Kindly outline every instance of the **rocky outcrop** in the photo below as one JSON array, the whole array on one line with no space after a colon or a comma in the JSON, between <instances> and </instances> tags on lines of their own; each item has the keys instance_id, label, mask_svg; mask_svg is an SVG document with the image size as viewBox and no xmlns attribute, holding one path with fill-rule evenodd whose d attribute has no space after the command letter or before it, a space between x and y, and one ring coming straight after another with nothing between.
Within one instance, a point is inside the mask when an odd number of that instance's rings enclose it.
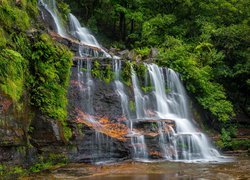
<instances>
[{"instance_id":1,"label":"rocky outcrop","mask_svg":"<svg viewBox=\"0 0 250 180\"><path fill-rule=\"evenodd\" d=\"M29 111L27 107L25 102L22 102L22 110L17 109L17 104L12 101L4 94L0 93L0 161L1 163L5 162L12 165L19 164L27 164L30 159L31 155L35 150L32 148L28 148L27 143L28 145L28 137L27 133L29 126L30 120Z\"/></svg>"}]
</instances>

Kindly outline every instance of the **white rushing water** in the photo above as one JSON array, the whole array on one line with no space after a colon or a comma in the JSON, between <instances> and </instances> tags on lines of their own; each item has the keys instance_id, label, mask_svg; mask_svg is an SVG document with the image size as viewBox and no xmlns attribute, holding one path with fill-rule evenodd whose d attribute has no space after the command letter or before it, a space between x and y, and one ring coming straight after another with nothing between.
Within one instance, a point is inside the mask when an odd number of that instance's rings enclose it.
<instances>
[{"instance_id":1,"label":"white rushing water","mask_svg":"<svg viewBox=\"0 0 250 180\"><path fill-rule=\"evenodd\" d=\"M113 71L115 75L115 82L114 80L115 86L115 90L119 96L120 97L121 105L124 117L125 115L129 122L129 127L132 131L133 128L131 120L131 115L129 108L129 99L126 93L125 92L124 84L121 81L120 77L122 65L121 66L121 61L117 59L113 59Z\"/></svg>"},{"instance_id":2,"label":"white rushing water","mask_svg":"<svg viewBox=\"0 0 250 180\"><path fill-rule=\"evenodd\" d=\"M132 74L131 80L132 80L134 98L135 108L135 119L131 119L132 116L128 109L128 105L129 99L124 90L124 86L119 79L119 75L121 70L121 65L116 63L121 61L114 61L116 62L114 70L116 77L115 83L116 85L116 89L121 99L121 105L124 113L130 122L130 128L129 137L131 137L131 142L134 152L134 159L140 159L143 161L149 157L148 154L147 142L143 134L139 134L133 130L133 121L141 121L154 120L156 121L159 134L159 145L163 158L168 160L185 161L191 162L196 161L218 161L218 156L220 156L217 150L212 147L207 138L203 133L199 132L192 122L192 118L185 89L179 77L178 73L174 72L172 69L162 68L154 64L146 64L146 65L150 79L148 83L152 85L153 93L155 99L150 98L149 94L143 92L140 87L137 75L132 66L131 68ZM160 120L171 120L175 122L175 127L174 129ZM152 111L154 109L154 115L149 116L146 112ZM150 107L150 103L156 103L156 108ZM144 82L148 81L146 74ZM168 133L163 129L169 129Z\"/></svg>"},{"instance_id":3,"label":"white rushing water","mask_svg":"<svg viewBox=\"0 0 250 180\"><path fill-rule=\"evenodd\" d=\"M134 67L131 67L132 75L132 82L134 94L135 100L136 116L137 119L141 119L146 118L145 116L145 112L144 112L146 109L146 99L143 95L141 90L139 86L138 79L136 73L133 68Z\"/></svg>"},{"instance_id":4,"label":"white rushing water","mask_svg":"<svg viewBox=\"0 0 250 180\"><path fill-rule=\"evenodd\" d=\"M57 13L58 12L55 0L40 0L38 1L39 5L43 6L50 15L51 15L56 26L56 30L55 30L59 35L63 37L67 37L67 34L65 29Z\"/></svg>"},{"instance_id":5,"label":"white rushing water","mask_svg":"<svg viewBox=\"0 0 250 180\"><path fill-rule=\"evenodd\" d=\"M81 99L81 108L83 111L83 112L87 114L88 118L87 120L93 123L96 123L92 115L94 115L93 105L94 89L94 82L92 78L91 72L92 68L92 61L88 59L86 61L80 60L78 60L77 68L78 72L77 71L78 79L78 83ZM80 53L79 53L80 55L82 54Z\"/></svg>"},{"instance_id":6,"label":"white rushing water","mask_svg":"<svg viewBox=\"0 0 250 180\"><path fill-rule=\"evenodd\" d=\"M70 13L69 15L70 27L70 31L73 36L77 38L82 42L87 45L96 47L100 47L100 46L95 37L91 34L87 28L81 26L80 22L78 20L74 15Z\"/></svg>"},{"instance_id":7,"label":"white rushing water","mask_svg":"<svg viewBox=\"0 0 250 180\"><path fill-rule=\"evenodd\" d=\"M70 31L71 35L80 40L83 44L93 47L95 47L101 50L102 54L102 56L107 57L112 57L104 50L103 49L100 45L96 39L90 32L86 27L82 27L80 23L76 17L72 14L70 12L69 16L70 26ZM98 50L95 51L94 49L95 52L89 55L96 56L100 56L100 55ZM86 46L84 50L83 48L83 52L88 55L89 53L89 48L87 47ZM93 48L90 49L93 50Z\"/></svg>"},{"instance_id":8,"label":"white rushing water","mask_svg":"<svg viewBox=\"0 0 250 180\"><path fill-rule=\"evenodd\" d=\"M81 42L84 46L81 46L80 51L81 49L81 54L85 56L91 56L98 57L98 56L111 58L111 54L110 56L100 45L96 39L90 32L86 27L81 26L80 22L79 21L74 15L70 13L69 16L69 24L70 34ZM59 14L58 16L58 11L55 0L39 0L38 2L40 6L44 8L51 16L56 26L54 30L56 32L61 36L64 37L69 37L69 36L66 31L66 29L61 21ZM42 14L43 16L43 10L42 12L41 10Z\"/></svg>"}]
</instances>

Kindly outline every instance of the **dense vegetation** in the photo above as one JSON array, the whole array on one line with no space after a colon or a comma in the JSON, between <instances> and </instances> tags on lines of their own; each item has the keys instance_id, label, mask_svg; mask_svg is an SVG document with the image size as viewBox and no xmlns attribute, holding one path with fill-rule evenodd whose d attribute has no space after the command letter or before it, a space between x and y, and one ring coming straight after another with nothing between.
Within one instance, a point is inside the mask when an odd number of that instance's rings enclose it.
<instances>
[{"instance_id":1,"label":"dense vegetation","mask_svg":"<svg viewBox=\"0 0 250 180\"><path fill-rule=\"evenodd\" d=\"M29 98L24 99L30 102L32 109L37 109L45 115L46 115L57 120L63 121L64 126L67 115L67 100L66 96L70 73L72 55L70 51L65 47L52 41L50 37L39 29L43 26L41 23L37 23L39 14L38 13L37 0L21 1L9 0L0 1L0 68L0 91L12 99L16 105L23 103L22 98L24 92ZM65 125L65 131L68 139L70 135L69 129Z\"/></svg>"},{"instance_id":2,"label":"dense vegetation","mask_svg":"<svg viewBox=\"0 0 250 180\"><path fill-rule=\"evenodd\" d=\"M207 1L193 0L159 0L155 1L145 0L137 0L119 1L108 0L104 1L94 0L63 0L71 6L73 12L88 26L92 29L92 31L109 39L110 45L119 48L128 48L135 49L143 55L150 53L150 47L156 47L159 51L159 56L157 63L161 65L167 66L181 73L183 79L189 92L195 95L197 101L215 117L224 123L234 117L235 112L242 111L249 116L249 91L250 53L249 49L250 37L249 17L250 9L250 1L240 0L211 0Z\"/></svg>"}]
</instances>

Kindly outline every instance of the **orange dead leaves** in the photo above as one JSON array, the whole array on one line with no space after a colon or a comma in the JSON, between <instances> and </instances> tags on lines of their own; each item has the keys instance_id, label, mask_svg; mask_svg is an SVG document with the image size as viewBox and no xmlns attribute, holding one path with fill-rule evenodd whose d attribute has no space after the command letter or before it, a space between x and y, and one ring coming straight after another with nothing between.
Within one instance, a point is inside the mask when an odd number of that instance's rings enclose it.
<instances>
[{"instance_id":1,"label":"orange dead leaves","mask_svg":"<svg viewBox=\"0 0 250 180\"><path fill-rule=\"evenodd\" d=\"M158 151L151 151L149 152L150 156L161 157L161 153Z\"/></svg>"},{"instance_id":2,"label":"orange dead leaves","mask_svg":"<svg viewBox=\"0 0 250 180\"><path fill-rule=\"evenodd\" d=\"M76 111L78 114L76 121L78 123L83 123L90 127L94 128L97 131L105 134L108 136L118 139L122 141L124 141L127 139L124 137L127 133L128 135L128 129L126 125L118 123L111 122L107 117L97 117L90 116L81 111L82 110L77 109ZM88 120L91 117L91 119L95 119L93 122Z\"/></svg>"}]
</instances>

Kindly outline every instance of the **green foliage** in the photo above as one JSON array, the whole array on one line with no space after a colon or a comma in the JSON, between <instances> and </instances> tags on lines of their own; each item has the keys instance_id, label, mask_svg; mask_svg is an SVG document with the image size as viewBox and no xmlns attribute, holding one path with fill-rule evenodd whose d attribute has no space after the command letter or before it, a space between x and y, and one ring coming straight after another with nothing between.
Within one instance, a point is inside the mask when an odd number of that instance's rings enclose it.
<instances>
[{"instance_id":1,"label":"green foliage","mask_svg":"<svg viewBox=\"0 0 250 180\"><path fill-rule=\"evenodd\" d=\"M137 48L135 49L136 53L140 54L142 57L147 57L150 53L150 48L146 47L142 47L144 48Z\"/></svg>"},{"instance_id":2,"label":"green foliage","mask_svg":"<svg viewBox=\"0 0 250 180\"><path fill-rule=\"evenodd\" d=\"M105 69L103 76L104 80L107 84L111 82L113 80L114 76L113 72L112 71L111 65L110 64L108 65L107 66Z\"/></svg>"},{"instance_id":3,"label":"green foliage","mask_svg":"<svg viewBox=\"0 0 250 180\"><path fill-rule=\"evenodd\" d=\"M156 46L162 44L164 41L164 36L174 34L174 32L171 32L172 28L167 28L165 27L172 26L174 22L175 24L176 18L173 14L168 15L164 15L158 14L157 16L143 23L142 38L144 42L145 40L145 45L150 46L148 45Z\"/></svg>"},{"instance_id":4,"label":"green foliage","mask_svg":"<svg viewBox=\"0 0 250 180\"><path fill-rule=\"evenodd\" d=\"M3 29L1 27L0 30L0 48L6 47L5 46L7 42L6 38L5 37L5 33Z\"/></svg>"},{"instance_id":5,"label":"green foliage","mask_svg":"<svg viewBox=\"0 0 250 180\"><path fill-rule=\"evenodd\" d=\"M72 136L72 132L70 128L68 127L66 122L61 123L63 124L63 129L64 137L66 141L69 141Z\"/></svg>"},{"instance_id":6,"label":"green foliage","mask_svg":"<svg viewBox=\"0 0 250 180\"><path fill-rule=\"evenodd\" d=\"M32 69L34 76L33 82L31 82L31 100L32 104L40 109L44 113L50 117L60 120L66 119L67 113L66 109L67 103L67 99L66 97L68 84L69 82L70 70L72 63L72 54L64 47L58 44L54 44L48 36L43 34L39 37L37 37L37 42L34 44L31 62Z\"/></svg>"},{"instance_id":7,"label":"green foliage","mask_svg":"<svg viewBox=\"0 0 250 180\"><path fill-rule=\"evenodd\" d=\"M237 127L233 125L230 125L230 126L226 128L222 128L220 136L220 138L216 143L221 149L226 150L248 150L250 147L250 140L246 139L238 139L236 138L237 132ZM237 139L234 139L235 138Z\"/></svg>"},{"instance_id":8,"label":"green foliage","mask_svg":"<svg viewBox=\"0 0 250 180\"><path fill-rule=\"evenodd\" d=\"M6 179L11 179L26 175L27 173L27 169L26 171L23 167L19 166L9 166L2 164L0 164L0 177Z\"/></svg>"},{"instance_id":9,"label":"green foliage","mask_svg":"<svg viewBox=\"0 0 250 180\"><path fill-rule=\"evenodd\" d=\"M21 97L23 93L25 80L25 75L27 75L27 67L28 63L18 52L8 49L3 49L0 53L0 87L1 91L10 97L13 101L17 102Z\"/></svg>"},{"instance_id":10,"label":"green foliage","mask_svg":"<svg viewBox=\"0 0 250 180\"><path fill-rule=\"evenodd\" d=\"M47 156L41 156L39 157L38 162L29 168L29 172L34 173L36 173L46 169L48 169L56 165L62 165L66 164L68 160L67 159L64 155L60 154L54 154L52 153Z\"/></svg>"},{"instance_id":11,"label":"green foliage","mask_svg":"<svg viewBox=\"0 0 250 180\"><path fill-rule=\"evenodd\" d=\"M131 62L127 61L125 61L123 65L123 67L121 73L122 80L126 85L130 86L131 84L131 74L132 76L131 65L132 65Z\"/></svg>"},{"instance_id":12,"label":"green foliage","mask_svg":"<svg viewBox=\"0 0 250 180\"><path fill-rule=\"evenodd\" d=\"M130 111L135 112L136 108L135 102L133 101L129 101L129 107Z\"/></svg>"},{"instance_id":13,"label":"green foliage","mask_svg":"<svg viewBox=\"0 0 250 180\"><path fill-rule=\"evenodd\" d=\"M105 81L105 83L109 84L114 78L114 74L112 70L110 65L109 64L103 68L104 67L100 67L101 64L100 63L98 60L95 60L93 64L93 66L91 70L91 73L94 78L97 78L101 80Z\"/></svg>"},{"instance_id":14,"label":"green foliage","mask_svg":"<svg viewBox=\"0 0 250 180\"><path fill-rule=\"evenodd\" d=\"M60 12L60 14L61 14L63 19L66 20L68 19L68 15L70 12L69 5L61 1L57 1L57 5Z\"/></svg>"},{"instance_id":15,"label":"green foliage","mask_svg":"<svg viewBox=\"0 0 250 180\"><path fill-rule=\"evenodd\" d=\"M6 31L10 31L13 28L22 30L27 30L30 26L30 19L27 13L24 9L16 7L11 0L7 2L3 2L0 6L0 24Z\"/></svg>"},{"instance_id":16,"label":"green foliage","mask_svg":"<svg viewBox=\"0 0 250 180\"><path fill-rule=\"evenodd\" d=\"M145 75L147 71L147 67L142 63L133 63L133 67L139 79L142 79L140 80L144 79Z\"/></svg>"},{"instance_id":17,"label":"green foliage","mask_svg":"<svg viewBox=\"0 0 250 180\"><path fill-rule=\"evenodd\" d=\"M196 51L192 51L192 46L188 45L181 41L171 37L168 37L167 43L163 44L167 47L160 50L160 52L158 64L169 67L173 69L178 72L181 72L182 78L186 83L187 90L194 94L199 103L205 108L203 109L208 109L211 113L221 121L224 122L230 119L234 114L233 107L231 103L227 99L224 88L219 84L213 81L212 80L214 76L211 66L219 61L222 57L221 53L216 53L209 44L201 44L195 47ZM200 51L201 47L202 48L208 49L207 53L204 49L201 53Z\"/></svg>"},{"instance_id":18,"label":"green foliage","mask_svg":"<svg viewBox=\"0 0 250 180\"><path fill-rule=\"evenodd\" d=\"M145 94L146 93L150 92L154 89L153 88L152 86L142 86L141 88Z\"/></svg>"},{"instance_id":19,"label":"green foliage","mask_svg":"<svg viewBox=\"0 0 250 180\"><path fill-rule=\"evenodd\" d=\"M232 103L227 99L228 95L236 107L249 114L250 104L248 93L250 88L249 84L250 60L249 42L250 32L249 24L250 8L249 1L242 0L234 1L230 0L202 1L159 0L153 1L145 0L123 1L111 1L83 0L79 1L73 0L64 0L71 5L72 9L84 22L93 21L95 25L96 32L101 32L114 41L119 42L135 49L142 57L147 55L149 47L155 47L160 49L161 57L158 64L170 67L179 72L189 92L193 94L197 97L197 101L206 109L212 112L213 115L221 121L226 121L234 116ZM128 77L130 77L129 68L123 72L122 76L127 85L131 84ZM80 9L88 9L88 12L80 12Z\"/></svg>"}]
</instances>

